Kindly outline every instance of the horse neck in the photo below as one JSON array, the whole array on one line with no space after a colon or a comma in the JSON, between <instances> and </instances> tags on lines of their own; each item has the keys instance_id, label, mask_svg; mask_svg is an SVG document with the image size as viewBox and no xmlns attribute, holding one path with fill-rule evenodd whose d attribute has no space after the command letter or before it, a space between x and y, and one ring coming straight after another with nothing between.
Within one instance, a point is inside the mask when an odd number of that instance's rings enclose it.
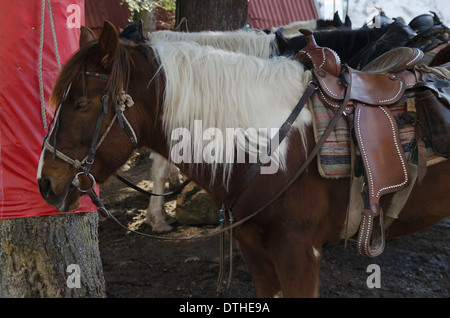
<instances>
[{"instance_id":1,"label":"horse neck","mask_svg":"<svg viewBox=\"0 0 450 318\"><path fill-rule=\"evenodd\" d=\"M133 60L129 86L129 93L132 97L136 106L130 120L132 126L137 128L136 134L138 135L139 147L148 148L158 153L169 161L169 156L170 152L165 131L163 130L162 113L164 95L165 79L162 71L160 73L160 65L151 61L157 61L152 50L145 51L145 47L139 54L130 54ZM211 174L209 168L191 166L187 164L178 164L178 168L190 178L203 188L208 190L211 193L224 193L224 186L218 183L214 184L210 184L210 178ZM202 173L198 173L200 168ZM143 50L144 54L141 54Z\"/></svg>"},{"instance_id":2,"label":"horse neck","mask_svg":"<svg viewBox=\"0 0 450 318\"><path fill-rule=\"evenodd\" d=\"M369 45L377 40L380 36L386 32L386 27L382 28L365 29L355 30L322 31L313 33L318 46L327 47L335 51L339 56L343 62L347 62L359 52ZM302 49L306 46L306 38L302 35L293 38L289 40L289 47L294 48L295 53L296 52Z\"/></svg>"},{"instance_id":3,"label":"horse neck","mask_svg":"<svg viewBox=\"0 0 450 318\"><path fill-rule=\"evenodd\" d=\"M146 46L136 46L128 49L131 60L130 78L128 85L127 92L133 99L135 106L126 111L125 113L135 131L139 143L138 147L148 148L161 154L166 156L168 152L165 142L165 135L162 129L161 117L161 113L164 91L164 76L159 70L159 66L152 51L147 49Z\"/></svg>"}]
</instances>

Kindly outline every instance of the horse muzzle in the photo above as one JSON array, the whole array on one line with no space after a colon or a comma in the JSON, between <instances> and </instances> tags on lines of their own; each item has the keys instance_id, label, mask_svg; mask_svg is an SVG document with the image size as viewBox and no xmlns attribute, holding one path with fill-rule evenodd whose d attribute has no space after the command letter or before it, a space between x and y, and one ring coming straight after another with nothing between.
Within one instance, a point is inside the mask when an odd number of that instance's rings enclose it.
<instances>
[{"instance_id":1,"label":"horse muzzle","mask_svg":"<svg viewBox=\"0 0 450 318\"><path fill-rule=\"evenodd\" d=\"M57 208L61 212L67 212L75 209L79 206L80 202L80 193L78 190L77 186L74 185L74 179L67 182L62 186L57 186L53 178L46 176L48 177L43 177L37 180L38 185L40 193L43 198L49 205Z\"/></svg>"}]
</instances>

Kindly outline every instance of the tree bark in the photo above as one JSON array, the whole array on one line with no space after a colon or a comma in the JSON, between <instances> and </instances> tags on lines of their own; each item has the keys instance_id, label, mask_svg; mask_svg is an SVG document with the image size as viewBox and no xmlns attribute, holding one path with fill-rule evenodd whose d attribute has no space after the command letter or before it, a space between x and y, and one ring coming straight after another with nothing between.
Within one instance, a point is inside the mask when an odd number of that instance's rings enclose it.
<instances>
[{"instance_id":1,"label":"tree bark","mask_svg":"<svg viewBox=\"0 0 450 318\"><path fill-rule=\"evenodd\" d=\"M177 0L176 7L176 26L178 26L183 18L187 19L187 23L188 29L181 28L183 31L196 32L208 30L221 31L232 31L242 28L247 20L248 12L248 0Z\"/></svg>"},{"instance_id":2,"label":"tree bark","mask_svg":"<svg viewBox=\"0 0 450 318\"><path fill-rule=\"evenodd\" d=\"M106 297L104 277L98 244L98 213L75 213L73 214L57 215L18 219L8 219L0 220L0 297L28 298L37 297L47 297L51 298L64 297Z\"/></svg>"}]
</instances>

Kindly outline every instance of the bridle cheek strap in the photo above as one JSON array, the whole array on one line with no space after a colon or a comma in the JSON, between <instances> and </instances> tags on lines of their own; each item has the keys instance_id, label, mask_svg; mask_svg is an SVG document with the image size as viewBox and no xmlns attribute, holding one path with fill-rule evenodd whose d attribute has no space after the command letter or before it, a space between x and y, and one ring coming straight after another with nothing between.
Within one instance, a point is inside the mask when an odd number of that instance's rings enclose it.
<instances>
[{"instance_id":1,"label":"bridle cheek strap","mask_svg":"<svg viewBox=\"0 0 450 318\"><path fill-rule=\"evenodd\" d=\"M102 105L97 121L90 149L87 158L85 162L85 168L83 169L86 174L89 175L91 167L94 161L94 156L97 148L99 135L103 120L104 115L107 114L108 110L108 103L109 99L108 95L104 95L102 98Z\"/></svg>"}]
</instances>

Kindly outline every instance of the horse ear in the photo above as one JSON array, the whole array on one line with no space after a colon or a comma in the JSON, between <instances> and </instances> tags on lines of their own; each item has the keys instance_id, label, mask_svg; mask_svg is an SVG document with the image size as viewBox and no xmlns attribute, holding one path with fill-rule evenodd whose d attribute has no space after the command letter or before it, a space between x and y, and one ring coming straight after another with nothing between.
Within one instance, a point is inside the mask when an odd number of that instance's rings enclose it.
<instances>
[{"instance_id":1,"label":"horse ear","mask_svg":"<svg viewBox=\"0 0 450 318\"><path fill-rule=\"evenodd\" d=\"M107 21L105 21L102 31L99 38L99 44L101 55L101 62L105 68L108 68L111 64L117 52L119 45L119 38L117 30L114 25Z\"/></svg>"},{"instance_id":2,"label":"horse ear","mask_svg":"<svg viewBox=\"0 0 450 318\"><path fill-rule=\"evenodd\" d=\"M145 40L144 29L143 20L141 19L140 18L138 25L138 29L139 33L143 40L144 38Z\"/></svg>"},{"instance_id":3,"label":"horse ear","mask_svg":"<svg viewBox=\"0 0 450 318\"><path fill-rule=\"evenodd\" d=\"M278 50L281 55L285 53L287 48L287 41L284 37L283 35L278 32L275 33L275 38L277 46L278 46Z\"/></svg>"},{"instance_id":4,"label":"horse ear","mask_svg":"<svg viewBox=\"0 0 450 318\"><path fill-rule=\"evenodd\" d=\"M79 47L80 49L85 47L88 43L96 39L95 33L89 28L81 25L80 32L81 30L79 42Z\"/></svg>"},{"instance_id":5,"label":"horse ear","mask_svg":"<svg viewBox=\"0 0 450 318\"><path fill-rule=\"evenodd\" d=\"M340 18L338 11L336 11L333 18L333 25L336 27L341 27L343 24L341 19Z\"/></svg>"},{"instance_id":6,"label":"horse ear","mask_svg":"<svg viewBox=\"0 0 450 318\"><path fill-rule=\"evenodd\" d=\"M345 24L345 26L350 28L352 27L352 23L348 15L346 15L345 20L344 26Z\"/></svg>"}]
</instances>

